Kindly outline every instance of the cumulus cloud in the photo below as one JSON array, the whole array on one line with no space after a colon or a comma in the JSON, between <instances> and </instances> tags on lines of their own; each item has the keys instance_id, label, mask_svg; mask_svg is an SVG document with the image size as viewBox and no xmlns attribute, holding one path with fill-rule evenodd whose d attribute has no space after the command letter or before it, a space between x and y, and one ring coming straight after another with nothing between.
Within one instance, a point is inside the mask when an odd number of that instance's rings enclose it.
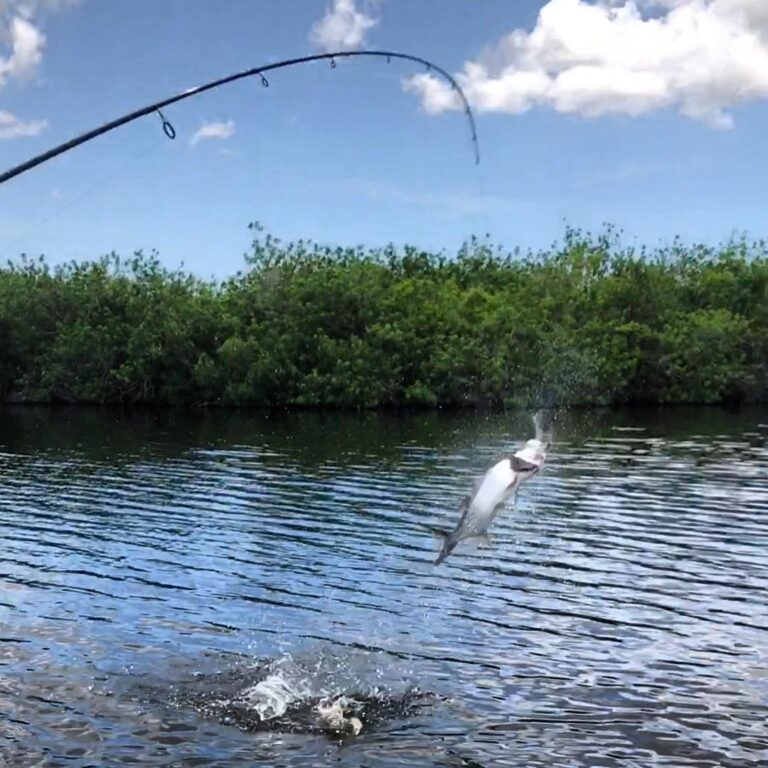
<instances>
[{"instance_id":1,"label":"cumulus cloud","mask_svg":"<svg viewBox=\"0 0 768 768\"><path fill-rule=\"evenodd\" d=\"M0 88L11 78L22 78L31 76L36 70L42 59L42 53L45 42L45 37L31 21L21 16L15 16L8 22L4 24L0 16L0 45L8 51L4 54L0 53Z\"/></svg>"},{"instance_id":2,"label":"cumulus cloud","mask_svg":"<svg viewBox=\"0 0 768 768\"><path fill-rule=\"evenodd\" d=\"M58 10L75 4L80 0L0 0L0 90L11 80L23 81L34 75L42 61L46 38L37 25L35 17L39 11ZM32 120L24 121L7 111L0 110L0 139L6 139L27 136L37 136L47 127L46 120Z\"/></svg>"},{"instance_id":3,"label":"cumulus cloud","mask_svg":"<svg viewBox=\"0 0 768 768\"><path fill-rule=\"evenodd\" d=\"M314 24L309 35L310 41L323 51L355 50L364 46L366 35L369 29L376 25L378 21L357 8L354 0L333 0L333 5L326 12L323 18Z\"/></svg>"},{"instance_id":4,"label":"cumulus cloud","mask_svg":"<svg viewBox=\"0 0 768 768\"><path fill-rule=\"evenodd\" d=\"M189 144L193 146L201 141L211 139L218 139L225 140L230 138L235 132L235 123L232 119L225 121L204 123L195 133L190 140Z\"/></svg>"},{"instance_id":5,"label":"cumulus cloud","mask_svg":"<svg viewBox=\"0 0 768 768\"><path fill-rule=\"evenodd\" d=\"M590 117L612 114L636 116L667 107L716 128L730 128L734 122L730 110L740 104L768 97L768 0L549 0L542 8L532 31L515 29L475 60L467 61L457 79L477 111L519 114L538 106ZM406 81L405 88L419 95L427 112L435 113L462 108L450 87L433 75L419 74Z\"/></svg>"},{"instance_id":6,"label":"cumulus cloud","mask_svg":"<svg viewBox=\"0 0 768 768\"><path fill-rule=\"evenodd\" d=\"M21 121L14 115L6 111L0 110L0 139L8 139L27 136L38 136L47 126L47 122L44 120Z\"/></svg>"},{"instance_id":7,"label":"cumulus cloud","mask_svg":"<svg viewBox=\"0 0 768 768\"><path fill-rule=\"evenodd\" d=\"M41 12L62 10L78 4L81 0L0 0L0 87L11 77L23 78L33 75L42 60L46 37L40 30L35 18Z\"/></svg>"}]
</instances>

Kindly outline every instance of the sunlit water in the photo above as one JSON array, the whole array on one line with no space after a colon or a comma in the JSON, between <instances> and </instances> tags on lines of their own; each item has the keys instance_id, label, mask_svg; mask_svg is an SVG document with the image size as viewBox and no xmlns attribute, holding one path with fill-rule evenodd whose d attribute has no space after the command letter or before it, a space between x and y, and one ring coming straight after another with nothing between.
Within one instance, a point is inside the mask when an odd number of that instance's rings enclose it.
<instances>
[{"instance_id":1,"label":"sunlit water","mask_svg":"<svg viewBox=\"0 0 768 768\"><path fill-rule=\"evenodd\" d=\"M460 498L497 456L532 435L524 416L266 416L242 413L198 415L24 409L0 411L0 766L319 766L606 766L742 767L768 765L768 411L679 410L573 414L561 419L546 469L521 490L518 505L497 519L490 544L461 546L440 568L432 566L438 547L429 529L453 527ZM337 734L328 724L329 711L360 721L360 733Z\"/></svg>"}]
</instances>

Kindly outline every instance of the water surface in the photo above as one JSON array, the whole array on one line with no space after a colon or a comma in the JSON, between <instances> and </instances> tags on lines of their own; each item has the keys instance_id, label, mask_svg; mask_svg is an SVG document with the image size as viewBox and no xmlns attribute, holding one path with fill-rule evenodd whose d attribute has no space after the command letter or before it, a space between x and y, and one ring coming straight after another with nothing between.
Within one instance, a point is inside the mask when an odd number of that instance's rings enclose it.
<instances>
[{"instance_id":1,"label":"water surface","mask_svg":"<svg viewBox=\"0 0 768 768\"><path fill-rule=\"evenodd\" d=\"M190 414L29 409L0 410L0 765L15 766L404 766L605 766L740 767L768 762L768 411L703 409L579 414L561 418L547 469L522 489L517 506L499 517L490 544L461 546L439 569L431 565L438 548L429 528L453 526L457 501L493 460L531 435L524 415L268 416L243 413ZM339 737L326 732L317 710L339 700L364 723L360 735Z\"/></svg>"}]
</instances>

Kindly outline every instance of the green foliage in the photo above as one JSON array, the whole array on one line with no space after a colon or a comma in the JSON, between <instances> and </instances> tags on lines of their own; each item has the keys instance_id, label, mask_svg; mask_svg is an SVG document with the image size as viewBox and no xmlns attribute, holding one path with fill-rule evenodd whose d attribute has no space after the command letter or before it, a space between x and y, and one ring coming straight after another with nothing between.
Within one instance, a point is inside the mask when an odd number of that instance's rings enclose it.
<instances>
[{"instance_id":1,"label":"green foliage","mask_svg":"<svg viewBox=\"0 0 768 768\"><path fill-rule=\"evenodd\" d=\"M331 249L304 241L285 244L253 225L255 237L245 272L218 284L163 269L155 255L138 253L126 261L113 254L95 262L51 268L44 260L21 259L0 270L0 398L18 401L191 405L343 407L501 405L607 405L631 402L712 402L768 399L768 258L763 244L733 243L719 249L679 244L653 252L622 249L610 228L596 238L570 229L562 246L542 253L508 254L474 238L453 258L414 249Z\"/></svg>"}]
</instances>

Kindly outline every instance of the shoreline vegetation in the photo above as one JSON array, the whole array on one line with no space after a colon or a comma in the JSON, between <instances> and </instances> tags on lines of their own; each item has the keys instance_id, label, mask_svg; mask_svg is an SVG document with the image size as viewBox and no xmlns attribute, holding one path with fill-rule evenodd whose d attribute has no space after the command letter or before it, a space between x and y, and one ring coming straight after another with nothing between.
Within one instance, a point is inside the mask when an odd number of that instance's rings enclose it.
<instances>
[{"instance_id":1,"label":"shoreline vegetation","mask_svg":"<svg viewBox=\"0 0 768 768\"><path fill-rule=\"evenodd\" d=\"M624 248L612 227L595 236L569 228L562 243L540 252L506 252L474 237L453 257L410 249L327 248L307 241L284 243L252 224L254 239L243 272L218 283L161 267L156 254L137 253L127 261L114 254L96 261L52 267L44 260L22 257L0 268L0 402L146 405L354 408L425 407L579 407L645 404L712 404L768 401L768 244L737 241L718 247L673 245L654 249Z\"/></svg>"}]
</instances>

